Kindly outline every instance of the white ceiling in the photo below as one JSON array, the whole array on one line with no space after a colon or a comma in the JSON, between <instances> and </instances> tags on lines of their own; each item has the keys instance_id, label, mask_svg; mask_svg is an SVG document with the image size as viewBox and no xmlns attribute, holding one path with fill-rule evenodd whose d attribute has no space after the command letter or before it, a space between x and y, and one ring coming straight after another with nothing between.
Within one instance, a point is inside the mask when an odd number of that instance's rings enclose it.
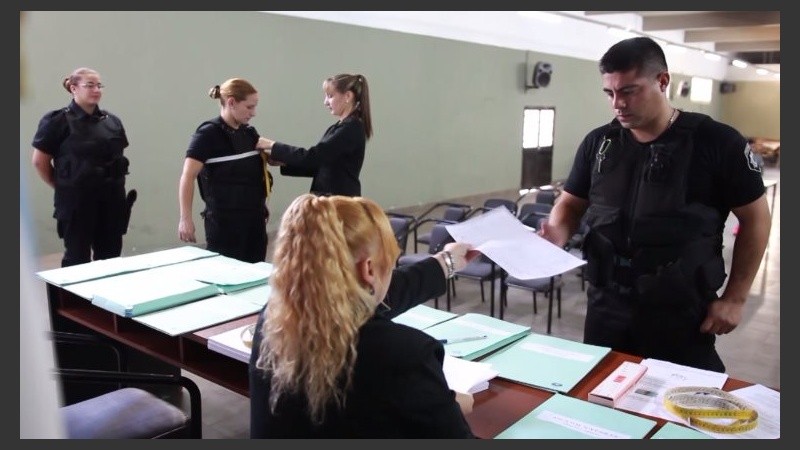
<instances>
[{"instance_id":1,"label":"white ceiling","mask_svg":"<svg viewBox=\"0 0 800 450\"><path fill-rule=\"evenodd\" d=\"M516 11L263 11L269 13L349 24L524 50L528 50L597 61L608 48L623 37L609 33L609 25L620 30L624 28L662 40L662 44L672 43L690 47L684 53L674 52L669 47L665 48L671 71L691 76L700 76L722 81L741 81L746 80L779 81L779 37L777 43L744 44L746 40L766 40L774 35L775 14L767 12L731 16L732 12L638 11L625 12L611 11L549 11L549 18L558 18L560 23L524 16ZM774 52L777 45L777 64L761 64L740 68L731 66L729 61L735 57L746 60L759 56L745 53L748 44L752 48L767 48ZM725 30L711 30L732 24L745 25L746 18L751 29L729 28ZM724 57L719 61L709 61L702 52L715 53ZM760 67L769 70L769 75L758 75L755 70ZM734 35L742 36L739 44L732 44ZM753 25L759 23L764 30L752 30ZM748 35L741 34L748 30L756 34ZM681 23L685 28L671 29Z\"/></svg>"}]
</instances>

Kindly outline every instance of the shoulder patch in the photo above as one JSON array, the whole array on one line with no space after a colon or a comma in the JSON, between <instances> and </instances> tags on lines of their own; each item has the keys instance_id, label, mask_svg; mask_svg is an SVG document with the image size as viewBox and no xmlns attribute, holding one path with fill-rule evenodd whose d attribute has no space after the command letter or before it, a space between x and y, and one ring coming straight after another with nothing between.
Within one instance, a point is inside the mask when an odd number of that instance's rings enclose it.
<instances>
[{"instance_id":1,"label":"shoulder patch","mask_svg":"<svg viewBox=\"0 0 800 450\"><path fill-rule=\"evenodd\" d=\"M752 149L750 143L747 143L744 149L744 155L746 159L749 169L753 171L761 173L763 164L760 156L755 154Z\"/></svg>"}]
</instances>

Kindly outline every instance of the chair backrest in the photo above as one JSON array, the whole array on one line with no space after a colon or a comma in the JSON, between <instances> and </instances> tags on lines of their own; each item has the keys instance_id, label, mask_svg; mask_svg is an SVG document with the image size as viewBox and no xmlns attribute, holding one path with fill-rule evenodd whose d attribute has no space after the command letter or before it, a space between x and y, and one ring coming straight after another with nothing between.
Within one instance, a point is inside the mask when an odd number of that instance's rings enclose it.
<instances>
[{"instance_id":1,"label":"chair backrest","mask_svg":"<svg viewBox=\"0 0 800 450\"><path fill-rule=\"evenodd\" d=\"M516 215L517 210L517 206L515 201L506 199L496 198L491 198L484 201L483 207L489 209L493 209L499 206L503 206L507 208L512 214Z\"/></svg>"},{"instance_id":2,"label":"chair backrest","mask_svg":"<svg viewBox=\"0 0 800 450\"><path fill-rule=\"evenodd\" d=\"M541 190L536 193L536 203L541 203L553 205L555 201L556 195L556 190Z\"/></svg>"},{"instance_id":3,"label":"chair backrest","mask_svg":"<svg viewBox=\"0 0 800 450\"><path fill-rule=\"evenodd\" d=\"M548 217L554 205L540 203L526 203L521 205L520 207L518 216L521 222L526 225L538 229L539 221L540 219Z\"/></svg>"},{"instance_id":4,"label":"chair backrest","mask_svg":"<svg viewBox=\"0 0 800 450\"><path fill-rule=\"evenodd\" d=\"M458 222L463 221L469 211L470 207L450 206L444 211L443 218L445 220Z\"/></svg>"},{"instance_id":5,"label":"chair backrest","mask_svg":"<svg viewBox=\"0 0 800 450\"><path fill-rule=\"evenodd\" d=\"M401 251L401 255L406 253L407 242L412 223L414 222L414 218L411 216L389 215L389 220L394 234L396 238Z\"/></svg>"},{"instance_id":6,"label":"chair backrest","mask_svg":"<svg viewBox=\"0 0 800 450\"><path fill-rule=\"evenodd\" d=\"M445 227L446 223L436 223L431 230L431 234L428 253L433 254L437 253L443 249L445 244L452 242L454 242L454 240Z\"/></svg>"}]
</instances>

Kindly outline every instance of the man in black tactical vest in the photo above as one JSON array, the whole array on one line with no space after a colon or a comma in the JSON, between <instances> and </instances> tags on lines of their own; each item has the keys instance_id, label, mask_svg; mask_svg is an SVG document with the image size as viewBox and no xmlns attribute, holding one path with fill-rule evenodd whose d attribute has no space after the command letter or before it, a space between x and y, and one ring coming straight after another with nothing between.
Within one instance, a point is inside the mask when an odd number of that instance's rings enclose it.
<instances>
[{"instance_id":1,"label":"man in black tactical vest","mask_svg":"<svg viewBox=\"0 0 800 450\"><path fill-rule=\"evenodd\" d=\"M615 350L723 373L726 369L715 348L716 335L728 334L741 322L743 306L765 250L771 222L760 166L751 164L751 150L745 138L737 130L706 115L678 110L665 97L671 79L663 49L649 37L636 37L618 42L605 53L599 63L603 86L616 116L612 121L589 132L579 146L566 184L540 234L562 247L577 229L583 215L590 229L584 241L583 252L587 262L588 302L583 341L587 343L611 347ZM740 229L735 241L729 279L721 295L716 294L725 283L726 269L722 254L722 232L730 211L738 218Z\"/></svg>"}]
</instances>

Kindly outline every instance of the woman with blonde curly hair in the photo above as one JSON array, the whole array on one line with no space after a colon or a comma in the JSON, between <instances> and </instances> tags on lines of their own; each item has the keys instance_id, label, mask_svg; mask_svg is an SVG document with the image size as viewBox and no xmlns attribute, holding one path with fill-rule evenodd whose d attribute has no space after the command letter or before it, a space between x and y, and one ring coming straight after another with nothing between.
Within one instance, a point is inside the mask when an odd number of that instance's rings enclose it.
<instances>
[{"instance_id":1,"label":"woman with blonde curly hair","mask_svg":"<svg viewBox=\"0 0 800 450\"><path fill-rule=\"evenodd\" d=\"M321 198L307 193L294 200L282 217L273 260L275 270L270 278L272 294L257 322L250 365L251 438L355 438L474 437L463 415L472 409L472 397L449 390L442 369L444 350L441 342L419 330L392 322L391 318L426 300L445 293L447 279L479 254L466 243L449 243L443 251L414 265L394 268L399 249L384 211L374 201L361 197L333 196Z\"/></svg>"}]
</instances>

